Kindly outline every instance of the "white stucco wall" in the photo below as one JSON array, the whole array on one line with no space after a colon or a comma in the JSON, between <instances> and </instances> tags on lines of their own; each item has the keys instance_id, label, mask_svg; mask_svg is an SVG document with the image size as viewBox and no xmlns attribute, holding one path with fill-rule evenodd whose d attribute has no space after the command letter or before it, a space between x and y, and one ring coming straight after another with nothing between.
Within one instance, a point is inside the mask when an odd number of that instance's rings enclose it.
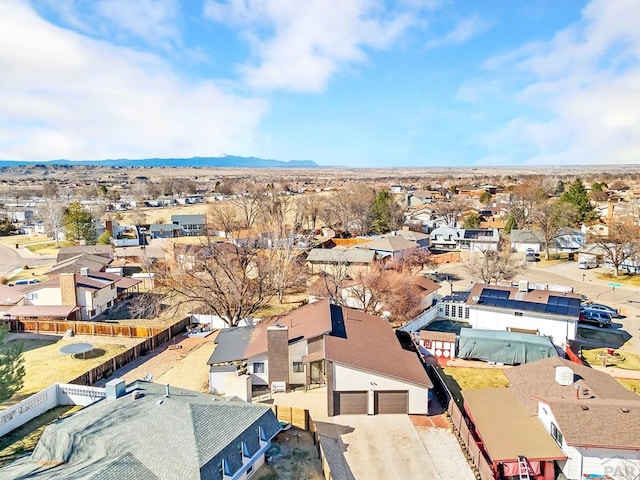
<instances>
[{"instance_id":1,"label":"white stucco wall","mask_svg":"<svg viewBox=\"0 0 640 480\"><path fill-rule=\"evenodd\" d=\"M577 325L577 318L573 319L568 317L563 317L547 318L531 316L528 312L522 312L522 316L516 315L514 311L504 312L491 310L477 309L471 304L469 314L469 322L473 328L496 330L507 330L509 327L533 330L538 330L541 335L552 337L552 342L557 345L561 345L568 340L575 340Z\"/></svg>"},{"instance_id":2,"label":"white stucco wall","mask_svg":"<svg viewBox=\"0 0 640 480\"><path fill-rule=\"evenodd\" d=\"M636 478L640 473L640 452L636 450L576 447L568 445L563 435L563 440L561 448L568 458L567 462L559 462L563 472L568 480L582 480L587 474L602 475L608 475L615 480L626 480ZM539 401L538 406L538 417L547 432L550 432L551 421L559 428L558 424L549 405ZM637 428L630 424L629 428Z\"/></svg>"},{"instance_id":3,"label":"white stucco wall","mask_svg":"<svg viewBox=\"0 0 640 480\"><path fill-rule=\"evenodd\" d=\"M62 305L61 292L59 288L42 288L26 294L26 304L29 305L39 306L46 305Z\"/></svg>"},{"instance_id":4,"label":"white stucco wall","mask_svg":"<svg viewBox=\"0 0 640 480\"><path fill-rule=\"evenodd\" d=\"M253 385L268 385L268 362L267 353L259 355L247 359L247 371L250 376L251 374L251 380ZM264 373L255 373L253 363L264 362Z\"/></svg>"},{"instance_id":5,"label":"white stucco wall","mask_svg":"<svg viewBox=\"0 0 640 480\"><path fill-rule=\"evenodd\" d=\"M334 371L334 383L333 387L334 391L361 391L366 390L371 392L376 391L403 391L408 390L409 394L409 414L424 414L428 413L428 388L416 385L380 375L367 372L350 367L334 363L333 365Z\"/></svg>"},{"instance_id":6,"label":"white stucco wall","mask_svg":"<svg viewBox=\"0 0 640 480\"><path fill-rule=\"evenodd\" d=\"M289 345L289 384L296 384L300 385L305 384L305 371L301 372L293 372L293 362L302 362L302 358L307 355L308 350L307 346L309 342L305 339ZM305 370L307 367L305 364Z\"/></svg>"}]
</instances>

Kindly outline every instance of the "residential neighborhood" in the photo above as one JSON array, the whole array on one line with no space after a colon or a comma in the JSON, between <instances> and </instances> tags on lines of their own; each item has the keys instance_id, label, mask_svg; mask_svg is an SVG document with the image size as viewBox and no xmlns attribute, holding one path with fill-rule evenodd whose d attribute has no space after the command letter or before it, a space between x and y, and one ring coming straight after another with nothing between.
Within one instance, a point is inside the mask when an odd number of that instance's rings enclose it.
<instances>
[{"instance_id":1,"label":"residential neighborhood","mask_svg":"<svg viewBox=\"0 0 640 480\"><path fill-rule=\"evenodd\" d=\"M135 205L123 190L119 200L132 206L126 217L107 207L100 216L88 201L60 206L61 219L56 232L47 218L41 234L28 229L45 205L36 195L29 202L31 215L11 215L12 231L1 238L0 318L3 325L2 360L11 363L0 411L0 478L51 478L372 479L403 478L526 479L625 479L640 469L636 416L640 410L640 285L632 267L639 253L638 228L629 215L637 201L620 188L606 202L589 199L591 209L583 214L555 187L532 199L527 194L532 177L507 185L499 180L416 189L416 181L334 183L331 188L260 189L208 197L206 181L198 190L203 201ZM561 204L564 210L550 227L545 215ZM581 178L566 179L568 185L590 195ZM165 208L168 213L149 223L152 214Z\"/></svg>"}]
</instances>

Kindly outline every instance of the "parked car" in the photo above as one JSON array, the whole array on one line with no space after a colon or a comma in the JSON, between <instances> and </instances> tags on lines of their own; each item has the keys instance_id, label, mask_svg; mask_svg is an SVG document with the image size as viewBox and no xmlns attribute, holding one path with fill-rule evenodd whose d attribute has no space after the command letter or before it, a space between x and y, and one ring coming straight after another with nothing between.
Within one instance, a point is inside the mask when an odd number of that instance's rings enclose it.
<instances>
[{"instance_id":1,"label":"parked car","mask_svg":"<svg viewBox=\"0 0 640 480\"><path fill-rule=\"evenodd\" d=\"M609 313L601 311L584 309L580 312L579 322L585 323L594 324L602 328L611 326L612 323L611 316Z\"/></svg>"},{"instance_id":2,"label":"parked car","mask_svg":"<svg viewBox=\"0 0 640 480\"><path fill-rule=\"evenodd\" d=\"M596 268L597 266L597 262L593 260L584 260L579 262L578 263L578 268L581 269L589 269Z\"/></svg>"},{"instance_id":3,"label":"parked car","mask_svg":"<svg viewBox=\"0 0 640 480\"><path fill-rule=\"evenodd\" d=\"M9 286L16 285L14 286L32 285L40 283L42 281L35 279L26 279L24 280L19 280L11 284L9 284Z\"/></svg>"},{"instance_id":4,"label":"parked car","mask_svg":"<svg viewBox=\"0 0 640 480\"><path fill-rule=\"evenodd\" d=\"M536 262L537 258L535 253L533 252L527 252L526 255L526 261L529 262Z\"/></svg>"},{"instance_id":5,"label":"parked car","mask_svg":"<svg viewBox=\"0 0 640 480\"><path fill-rule=\"evenodd\" d=\"M599 311L609 313L612 317L617 318L621 316L618 309L609 306L604 304L596 303L590 303L581 306L581 309L588 310Z\"/></svg>"}]
</instances>

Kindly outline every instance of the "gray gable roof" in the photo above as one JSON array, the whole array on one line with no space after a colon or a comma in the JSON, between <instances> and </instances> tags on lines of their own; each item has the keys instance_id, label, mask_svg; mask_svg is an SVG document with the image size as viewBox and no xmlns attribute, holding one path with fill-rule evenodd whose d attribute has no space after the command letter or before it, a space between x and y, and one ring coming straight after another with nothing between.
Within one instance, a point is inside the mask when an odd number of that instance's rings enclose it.
<instances>
[{"instance_id":1,"label":"gray gable roof","mask_svg":"<svg viewBox=\"0 0 640 480\"><path fill-rule=\"evenodd\" d=\"M334 262L341 263L370 263L374 261L376 254L375 250L357 249L325 249L318 248L310 250L310 251L307 257L307 262L328 263Z\"/></svg>"},{"instance_id":2,"label":"gray gable roof","mask_svg":"<svg viewBox=\"0 0 640 480\"><path fill-rule=\"evenodd\" d=\"M216 346L210 358L207 363L211 365L222 363L231 362L245 359L245 351L251 337L252 327L235 327L223 329L218 335L215 341Z\"/></svg>"},{"instance_id":3,"label":"gray gable roof","mask_svg":"<svg viewBox=\"0 0 640 480\"><path fill-rule=\"evenodd\" d=\"M110 479L104 469L118 457L126 461L133 469L119 478L166 479L170 478L220 480L219 469L223 459L230 472L235 471L243 464L239 445L245 443L245 450L256 452L260 434L269 441L281 428L269 407L237 401L221 400L207 394L174 388L169 397L164 397L165 386L141 381L128 388L128 392L136 390L142 395L135 400L129 395L110 401L102 400L57 423L48 426L31 456L0 471L0 477L7 478L22 476L33 478L44 478Z\"/></svg>"},{"instance_id":4,"label":"gray gable roof","mask_svg":"<svg viewBox=\"0 0 640 480\"><path fill-rule=\"evenodd\" d=\"M171 223L188 224L205 224L205 214L193 214L191 215L171 215Z\"/></svg>"}]
</instances>

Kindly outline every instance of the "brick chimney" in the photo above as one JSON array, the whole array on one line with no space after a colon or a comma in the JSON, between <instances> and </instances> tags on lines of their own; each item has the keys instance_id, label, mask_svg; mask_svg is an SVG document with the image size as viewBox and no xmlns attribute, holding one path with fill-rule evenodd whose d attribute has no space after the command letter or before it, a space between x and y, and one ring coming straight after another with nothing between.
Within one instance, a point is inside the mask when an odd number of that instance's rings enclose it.
<instances>
[{"instance_id":1,"label":"brick chimney","mask_svg":"<svg viewBox=\"0 0 640 480\"><path fill-rule=\"evenodd\" d=\"M288 388L289 380L289 362L288 339L288 327L277 324L276 325L267 327L268 369L268 382L285 382Z\"/></svg>"},{"instance_id":2,"label":"brick chimney","mask_svg":"<svg viewBox=\"0 0 640 480\"><path fill-rule=\"evenodd\" d=\"M77 306L76 279L76 273L61 273L59 276L59 280L61 295L62 304L70 306Z\"/></svg>"}]
</instances>

